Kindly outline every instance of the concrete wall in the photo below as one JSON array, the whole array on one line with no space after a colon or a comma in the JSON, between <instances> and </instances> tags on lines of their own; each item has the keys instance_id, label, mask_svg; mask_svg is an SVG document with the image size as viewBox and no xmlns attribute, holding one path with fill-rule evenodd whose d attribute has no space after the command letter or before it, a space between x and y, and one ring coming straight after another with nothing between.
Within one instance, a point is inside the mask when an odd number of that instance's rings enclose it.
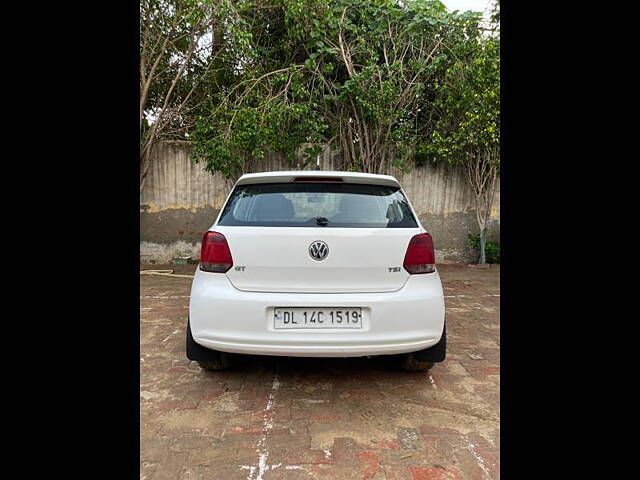
<instances>
[{"instance_id":1,"label":"concrete wall","mask_svg":"<svg viewBox=\"0 0 640 480\"><path fill-rule=\"evenodd\" d=\"M185 142L166 142L157 146L140 199L141 262L164 263L179 255L191 255L197 257L202 233L212 225L227 196L230 186L220 174L213 175L205 171L201 165L194 164L189 157L189 144ZM402 184L424 227L433 235L439 261L469 261L472 257L467 245L467 235L477 233L472 193L466 184L463 174L459 169L446 165L415 167L409 174L396 170L391 172ZM490 225L490 238L499 239L500 220L498 184ZM301 168L300 164L292 167L272 155L255 171L283 170ZM340 158L336 153L324 152L321 157L321 166L323 170L340 169Z\"/></svg>"}]
</instances>

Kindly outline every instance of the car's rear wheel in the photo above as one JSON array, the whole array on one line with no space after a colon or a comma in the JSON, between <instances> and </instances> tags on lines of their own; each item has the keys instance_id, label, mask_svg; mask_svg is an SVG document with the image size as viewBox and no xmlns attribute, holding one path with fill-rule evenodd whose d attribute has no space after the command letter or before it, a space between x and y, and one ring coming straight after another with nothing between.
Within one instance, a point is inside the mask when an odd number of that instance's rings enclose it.
<instances>
[{"instance_id":1,"label":"car's rear wheel","mask_svg":"<svg viewBox=\"0 0 640 480\"><path fill-rule=\"evenodd\" d=\"M186 355L189 360L196 361L202 369L209 371L216 371L228 369L231 365L231 354L206 348L194 341L190 327L190 321L188 321L186 331Z\"/></svg>"},{"instance_id":2,"label":"car's rear wheel","mask_svg":"<svg viewBox=\"0 0 640 480\"><path fill-rule=\"evenodd\" d=\"M435 363L443 361L446 356L446 322L443 327L443 331L440 340L436 344L429 348L420 351L408 353L403 356L401 365L404 370L411 371L426 371L433 367Z\"/></svg>"},{"instance_id":3,"label":"car's rear wheel","mask_svg":"<svg viewBox=\"0 0 640 480\"><path fill-rule=\"evenodd\" d=\"M434 366L434 362L424 361L418 361L411 352L403 357L401 366L404 370L409 371L427 371Z\"/></svg>"},{"instance_id":4,"label":"car's rear wheel","mask_svg":"<svg viewBox=\"0 0 640 480\"><path fill-rule=\"evenodd\" d=\"M218 371L228 369L231 365L230 358L229 354L221 352L215 352L219 358L215 360L205 360L197 362L202 369L209 371Z\"/></svg>"}]
</instances>

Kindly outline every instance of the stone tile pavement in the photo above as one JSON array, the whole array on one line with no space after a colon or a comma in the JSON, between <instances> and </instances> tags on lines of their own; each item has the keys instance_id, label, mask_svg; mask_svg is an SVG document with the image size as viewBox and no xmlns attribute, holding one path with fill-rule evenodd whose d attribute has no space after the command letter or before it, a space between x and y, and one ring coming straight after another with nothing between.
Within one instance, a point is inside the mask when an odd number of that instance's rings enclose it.
<instances>
[{"instance_id":1,"label":"stone tile pavement","mask_svg":"<svg viewBox=\"0 0 640 480\"><path fill-rule=\"evenodd\" d=\"M447 311L448 358L426 374L399 371L391 357L333 359L245 356L234 369L223 372L205 372L185 358L184 347L190 279L141 275L140 392L141 431L140 480L333 479L399 480L499 479L499 299L499 267L480 269L462 265L439 265L445 290ZM142 265L141 269L173 268L178 273L192 274L195 265Z\"/></svg>"}]
</instances>

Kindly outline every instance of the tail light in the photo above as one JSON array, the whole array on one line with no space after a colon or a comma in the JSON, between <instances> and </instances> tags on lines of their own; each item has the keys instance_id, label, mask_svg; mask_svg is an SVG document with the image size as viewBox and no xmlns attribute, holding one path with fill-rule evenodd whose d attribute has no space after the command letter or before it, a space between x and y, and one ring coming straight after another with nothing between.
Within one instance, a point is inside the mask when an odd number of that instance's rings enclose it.
<instances>
[{"instance_id":1,"label":"tail light","mask_svg":"<svg viewBox=\"0 0 640 480\"><path fill-rule=\"evenodd\" d=\"M316 177L308 176L304 176L302 177L298 177L294 178L293 182L314 183L336 183L343 182L343 179L339 177L326 177L320 176Z\"/></svg>"},{"instance_id":2,"label":"tail light","mask_svg":"<svg viewBox=\"0 0 640 480\"><path fill-rule=\"evenodd\" d=\"M406 271L411 274L416 274L431 273L435 271L435 256L433 243L431 235L426 233L413 236L407 248L403 265Z\"/></svg>"},{"instance_id":3,"label":"tail light","mask_svg":"<svg viewBox=\"0 0 640 480\"><path fill-rule=\"evenodd\" d=\"M229 247L226 238L220 233L208 231L203 235L200 258L200 269L209 272L225 273L232 267L233 261Z\"/></svg>"}]
</instances>

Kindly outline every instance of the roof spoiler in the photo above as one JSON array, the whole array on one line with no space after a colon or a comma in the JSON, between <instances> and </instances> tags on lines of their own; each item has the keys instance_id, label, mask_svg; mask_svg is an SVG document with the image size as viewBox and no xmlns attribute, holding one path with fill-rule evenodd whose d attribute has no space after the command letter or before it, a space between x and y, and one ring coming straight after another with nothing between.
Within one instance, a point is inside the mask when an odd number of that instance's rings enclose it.
<instances>
[{"instance_id":1,"label":"roof spoiler","mask_svg":"<svg viewBox=\"0 0 640 480\"><path fill-rule=\"evenodd\" d=\"M308 170L304 171L287 171L265 172L242 175L236 184L238 185L268 183L291 183L289 182L304 183L351 183L400 187L399 182L392 176L386 175L370 174L355 172L326 171L320 172L315 170Z\"/></svg>"}]
</instances>

